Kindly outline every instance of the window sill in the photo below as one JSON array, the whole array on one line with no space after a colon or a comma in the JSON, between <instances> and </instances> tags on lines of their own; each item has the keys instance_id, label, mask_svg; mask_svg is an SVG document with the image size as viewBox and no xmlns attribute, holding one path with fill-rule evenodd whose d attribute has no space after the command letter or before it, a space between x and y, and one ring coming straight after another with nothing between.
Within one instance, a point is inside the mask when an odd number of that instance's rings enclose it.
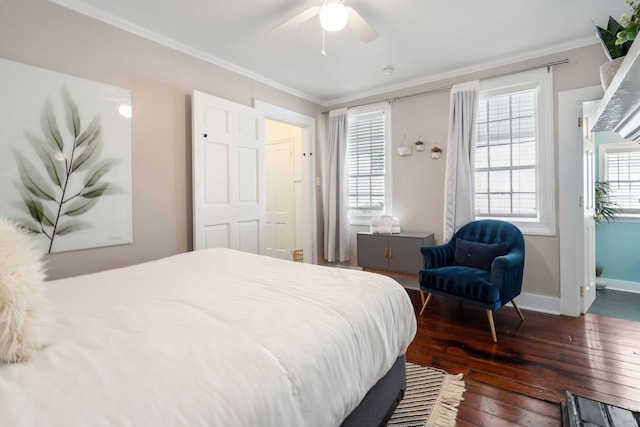
<instances>
[{"instance_id":1,"label":"window sill","mask_svg":"<svg viewBox=\"0 0 640 427\"><path fill-rule=\"evenodd\" d=\"M614 218L616 219L612 221L608 224L621 223L640 223L640 215L619 215ZM605 219L604 223L607 223Z\"/></svg>"},{"instance_id":2,"label":"window sill","mask_svg":"<svg viewBox=\"0 0 640 427\"><path fill-rule=\"evenodd\" d=\"M478 217L475 219L494 219L503 221L508 222L514 225L519 228L523 235L527 235L544 236L551 237L556 236L555 223L544 223L537 220L525 221L527 220L513 220L509 218L499 217Z\"/></svg>"}]
</instances>

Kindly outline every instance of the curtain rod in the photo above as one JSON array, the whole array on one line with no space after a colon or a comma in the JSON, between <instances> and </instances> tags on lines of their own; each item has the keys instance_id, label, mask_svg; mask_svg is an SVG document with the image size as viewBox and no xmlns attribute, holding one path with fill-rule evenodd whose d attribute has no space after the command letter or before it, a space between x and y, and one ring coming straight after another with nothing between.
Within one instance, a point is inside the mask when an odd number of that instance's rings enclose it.
<instances>
[{"instance_id":1,"label":"curtain rod","mask_svg":"<svg viewBox=\"0 0 640 427\"><path fill-rule=\"evenodd\" d=\"M448 86L442 87L409 95L385 99L356 105L348 107L346 108L348 109L366 106L376 104L382 102L388 102L388 103L400 101L441 92L449 90L454 86L450 85ZM551 62L544 64L514 71L504 73L489 77L488 79L503 77L529 71L545 68L549 71L552 66L560 65L568 63L570 59L564 59L557 61ZM330 111L323 111L322 114L328 114Z\"/></svg>"}]
</instances>

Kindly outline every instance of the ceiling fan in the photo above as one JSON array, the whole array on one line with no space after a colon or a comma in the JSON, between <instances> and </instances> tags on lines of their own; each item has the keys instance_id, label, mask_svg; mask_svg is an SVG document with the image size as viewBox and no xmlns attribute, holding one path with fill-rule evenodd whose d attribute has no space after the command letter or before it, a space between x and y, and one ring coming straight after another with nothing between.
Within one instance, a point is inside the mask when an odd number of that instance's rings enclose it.
<instances>
[{"instance_id":1,"label":"ceiling fan","mask_svg":"<svg viewBox=\"0 0 640 427\"><path fill-rule=\"evenodd\" d=\"M281 24L271 29L270 31L284 31L299 25L318 15L319 15L321 26L324 31L338 31L347 26L365 43L371 42L378 37L378 33L366 22L356 10L351 7L344 6L344 0L323 0L321 5L311 7L297 14Z\"/></svg>"}]
</instances>

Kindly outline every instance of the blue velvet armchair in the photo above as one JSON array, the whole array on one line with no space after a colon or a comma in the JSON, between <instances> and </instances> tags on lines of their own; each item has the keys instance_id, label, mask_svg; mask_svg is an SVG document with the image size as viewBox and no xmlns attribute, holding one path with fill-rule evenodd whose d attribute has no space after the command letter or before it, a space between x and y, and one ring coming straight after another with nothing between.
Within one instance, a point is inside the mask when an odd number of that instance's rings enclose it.
<instances>
[{"instance_id":1,"label":"blue velvet armchair","mask_svg":"<svg viewBox=\"0 0 640 427\"><path fill-rule=\"evenodd\" d=\"M423 305L420 317L434 295L440 295L485 308L493 340L497 343L493 312L511 301L522 321L525 318L513 299L521 293L525 252L523 235L517 227L507 222L487 219L470 222L459 229L447 244L420 248L424 258L425 268L419 272L420 289L423 294ZM427 293L426 300L423 292Z\"/></svg>"}]
</instances>

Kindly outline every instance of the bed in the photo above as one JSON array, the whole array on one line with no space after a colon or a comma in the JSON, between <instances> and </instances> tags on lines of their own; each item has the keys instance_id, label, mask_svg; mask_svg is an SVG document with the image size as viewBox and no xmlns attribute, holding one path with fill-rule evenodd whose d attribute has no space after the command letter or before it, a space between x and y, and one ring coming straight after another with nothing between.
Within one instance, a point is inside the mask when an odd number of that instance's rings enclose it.
<instances>
[{"instance_id":1,"label":"bed","mask_svg":"<svg viewBox=\"0 0 640 427\"><path fill-rule=\"evenodd\" d=\"M0 424L15 426L165 426L313 426L374 425L383 421L404 389L404 355L416 331L415 312L404 288L386 276L354 270L297 263L226 249L207 249L128 267L46 283L46 295L55 308L51 341L28 362L0 365Z\"/></svg>"}]
</instances>

